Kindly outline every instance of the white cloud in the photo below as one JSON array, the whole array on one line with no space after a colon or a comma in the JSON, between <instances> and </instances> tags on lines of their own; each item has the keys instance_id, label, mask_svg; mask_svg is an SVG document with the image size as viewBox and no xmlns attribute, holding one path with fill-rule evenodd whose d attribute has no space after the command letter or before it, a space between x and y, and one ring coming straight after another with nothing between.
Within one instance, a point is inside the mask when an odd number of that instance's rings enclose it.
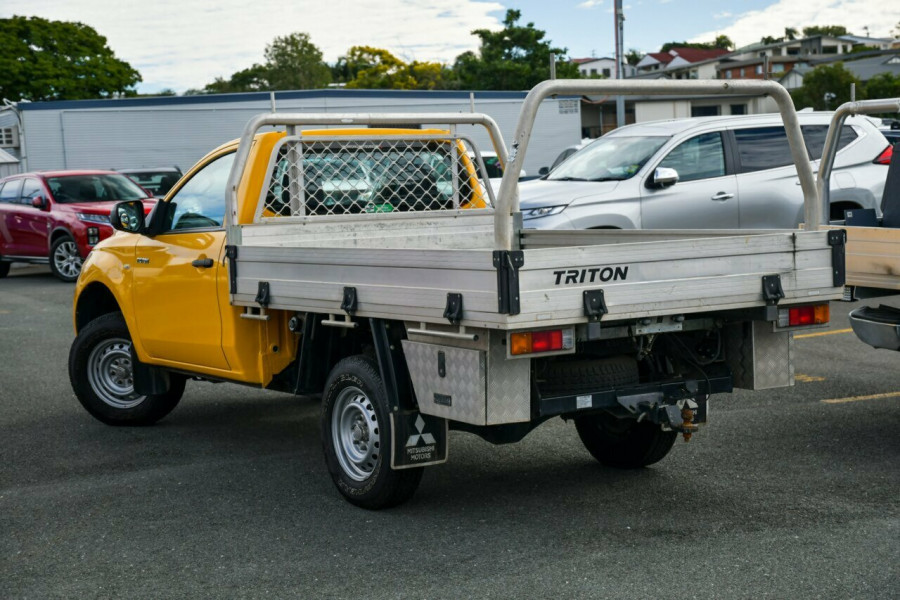
<instances>
[{"instance_id":1,"label":"white cloud","mask_svg":"<svg viewBox=\"0 0 900 600\"><path fill-rule=\"evenodd\" d=\"M863 27L868 26L872 37L891 37L891 30L900 19L900 3L882 0L808 0L802 3L795 0L779 0L766 8L737 15L735 21L729 26L696 35L690 41L704 42L713 40L717 35L727 35L738 47L757 42L764 36L782 36L785 27L792 27L802 31L803 27L818 25L843 25L851 32L858 35L865 35Z\"/></svg>"},{"instance_id":2,"label":"white cloud","mask_svg":"<svg viewBox=\"0 0 900 600\"><path fill-rule=\"evenodd\" d=\"M714 19L719 20L731 17L733 16L731 12L725 11L714 15L713 16Z\"/></svg>"},{"instance_id":3,"label":"white cloud","mask_svg":"<svg viewBox=\"0 0 900 600\"><path fill-rule=\"evenodd\" d=\"M150 92L170 88L180 91L199 87L263 60L264 49L275 37L297 32L307 32L329 62L333 62L353 45L363 44L387 49L406 60L451 62L460 53L478 48L478 38L470 34L473 29L499 29L506 8L497 2L425 0L381 0L377 2L360 2L356 0L294 0L290 2L275 0L218 0L214 3L167 0L151 2L131 0L31 0L14 13L57 20L77 21L90 25L105 37L116 55L140 71L145 81L139 88ZM14 15L8 7L0 8L0 18Z\"/></svg>"},{"instance_id":4,"label":"white cloud","mask_svg":"<svg viewBox=\"0 0 900 600\"><path fill-rule=\"evenodd\" d=\"M577 5L577 8L589 9L600 6L604 3L603 0L586 0Z\"/></svg>"}]
</instances>

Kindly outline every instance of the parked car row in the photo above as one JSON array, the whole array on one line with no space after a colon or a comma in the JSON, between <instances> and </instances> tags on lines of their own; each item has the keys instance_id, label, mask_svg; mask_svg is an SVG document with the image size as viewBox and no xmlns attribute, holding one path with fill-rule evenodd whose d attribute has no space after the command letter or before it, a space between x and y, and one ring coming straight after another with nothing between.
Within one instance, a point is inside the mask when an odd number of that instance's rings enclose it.
<instances>
[{"instance_id":1,"label":"parked car row","mask_svg":"<svg viewBox=\"0 0 900 600\"><path fill-rule=\"evenodd\" d=\"M794 229L803 220L803 197L780 117L776 114L744 116L687 118L623 126L592 142L567 148L541 178L520 183L520 203L526 227L545 229L603 228L690 229ZM48 263L58 279L74 281L88 252L96 243L112 234L108 215L115 201L142 199L148 213L155 197L162 197L178 182L182 172L176 167L117 171L67 171L21 174L0 180L0 278L8 273L11 262ZM872 209L880 216L880 202L893 147L886 137L900 130L881 129L872 118L849 118L842 130L831 182L831 220L843 219L846 210ZM307 176L308 193L320 200L320 212L352 211L403 209L399 189L384 201L376 198L377 166L360 165L359 173L369 175L327 176L328 157L320 157L310 165L317 177ZM410 189L419 192L428 188L436 200L445 197L448 177L438 156L431 165L418 165L410 171ZM813 166L821 158L831 113L800 113L801 128ZM490 183L496 191L502 173L496 153L481 153Z\"/></svg>"}]
</instances>

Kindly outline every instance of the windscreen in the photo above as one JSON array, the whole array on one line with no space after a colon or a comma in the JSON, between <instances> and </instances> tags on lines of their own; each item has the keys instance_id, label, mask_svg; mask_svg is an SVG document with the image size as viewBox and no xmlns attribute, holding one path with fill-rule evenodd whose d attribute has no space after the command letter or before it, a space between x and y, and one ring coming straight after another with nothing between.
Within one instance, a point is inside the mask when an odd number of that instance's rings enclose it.
<instances>
[{"instance_id":1,"label":"windscreen","mask_svg":"<svg viewBox=\"0 0 900 600\"><path fill-rule=\"evenodd\" d=\"M573 154L547 176L547 180L562 181L599 181L622 180L631 178L669 138L661 136L643 137L611 136L601 138Z\"/></svg>"},{"instance_id":2,"label":"windscreen","mask_svg":"<svg viewBox=\"0 0 900 600\"><path fill-rule=\"evenodd\" d=\"M132 181L123 175L109 174L85 174L48 177L47 182L54 200L61 203L120 201L143 199L147 197L147 193Z\"/></svg>"}]
</instances>

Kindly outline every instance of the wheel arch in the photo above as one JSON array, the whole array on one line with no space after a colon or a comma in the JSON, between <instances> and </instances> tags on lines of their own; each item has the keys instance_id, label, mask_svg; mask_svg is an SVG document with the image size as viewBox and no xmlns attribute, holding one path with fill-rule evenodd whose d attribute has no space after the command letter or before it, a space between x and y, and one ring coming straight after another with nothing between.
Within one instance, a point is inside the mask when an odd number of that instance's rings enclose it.
<instances>
[{"instance_id":1,"label":"wheel arch","mask_svg":"<svg viewBox=\"0 0 900 600\"><path fill-rule=\"evenodd\" d=\"M76 300L74 313L76 333L92 321L105 314L116 312L121 312L121 306L114 294L107 286L99 282L92 282L81 291Z\"/></svg>"}]
</instances>

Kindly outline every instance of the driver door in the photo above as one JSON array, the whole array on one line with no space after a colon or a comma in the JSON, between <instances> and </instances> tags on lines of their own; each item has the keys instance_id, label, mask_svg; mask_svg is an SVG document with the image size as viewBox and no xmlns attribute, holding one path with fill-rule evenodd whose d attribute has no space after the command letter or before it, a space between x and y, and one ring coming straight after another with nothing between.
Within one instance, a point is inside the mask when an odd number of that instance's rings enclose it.
<instances>
[{"instance_id":1,"label":"driver door","mask_svg":"<svg viewBox=\"0 0 900 600\"><path fill-rule=\"evenodd\" d=\"M191 176L189 180L166 202L161 201L157 209L166 212L157 216L164 219L163 232L151 238L142 236L135 247L134 284L134 308L139 336L147 353L155 358L183 364L230 371L222 346L222 325L218 299L217 278L227 276L223 265L225 234L224 228L225 196L227 180L235 154L231 152L213 158Z\"/></svg>"}]
</instances>

